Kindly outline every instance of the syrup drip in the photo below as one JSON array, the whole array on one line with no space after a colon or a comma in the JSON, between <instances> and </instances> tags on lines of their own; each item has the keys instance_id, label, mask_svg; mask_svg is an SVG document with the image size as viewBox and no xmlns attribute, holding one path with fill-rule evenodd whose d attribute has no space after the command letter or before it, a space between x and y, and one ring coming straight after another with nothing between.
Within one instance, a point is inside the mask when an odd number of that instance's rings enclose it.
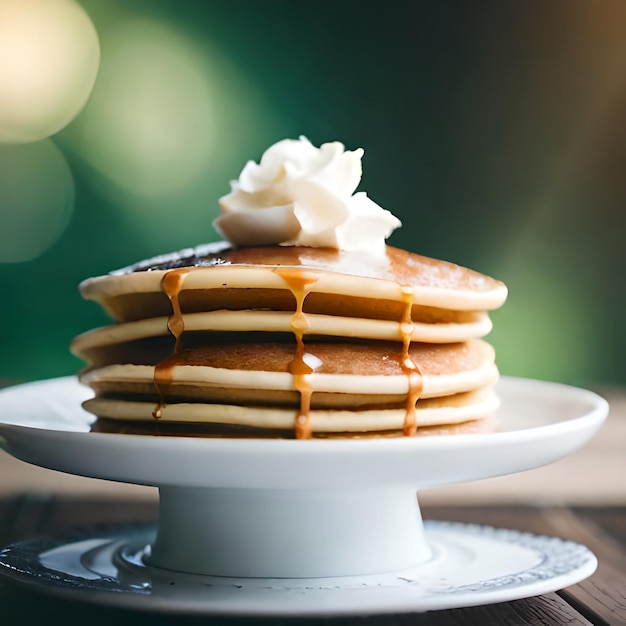
<instances>
[{"instance_id":1,"label":"syrup drip","mask_svg":"<svg viewBox=\"0 0 626 626\"><path fill-rule=\"evenodd\" d=\"M312 394L312 389L307 377L316 369L310 364L318 361L317 357L306 353L303 337L309 326L307 318L303 311L304 300L321 276L320 272L292 268L277 268L275 271L286 283L296 299L296 309L290 321L290 328L296 340L296 349L295 354L288 368L293 378L294 386L300 395L300 406L294 421L295 439L308 439L312 437L312 432L310 422L310 406Z\"/></svg>"},{"instance_id":2,"label":"syrup drip","mask_svg":"<svg viewBox=\"0 0 626 626\"><path fill-rule=\"evenodd\" d=\"M177 362L177 357L180 347L180 340L184 330L184 321L179 301L179 297L186 275L191 271L191 267L172 269L165 273L161 281L161 288L171 302L172 312L168 320L168 329L175 340L174 352L172 356L156 365L154 372L154 381L160 400L152 412L153 418L159 420L162 416L162 411L166 404L164 400L164 390L173 380L173 370Z\"/></svg>"},{"instance_id":3,"label":"syrup drip","mask_svg":"<svg viewBox=\"0 0 626 626\"><path fill-rule=\"evenodd\" d=\"M401 367L403 372L407 377L408 383L408 390L403 428L403 432L404 436L414 436L417 431L416 404L421 394L423 387L421 373L418 367L410 356L409 351L414 326L412 320L413 291L412 287L403 285L401 288L401 294L404 305L403 315L399 327L399 331L402 341Z\"/></svg>"}]
</instances>

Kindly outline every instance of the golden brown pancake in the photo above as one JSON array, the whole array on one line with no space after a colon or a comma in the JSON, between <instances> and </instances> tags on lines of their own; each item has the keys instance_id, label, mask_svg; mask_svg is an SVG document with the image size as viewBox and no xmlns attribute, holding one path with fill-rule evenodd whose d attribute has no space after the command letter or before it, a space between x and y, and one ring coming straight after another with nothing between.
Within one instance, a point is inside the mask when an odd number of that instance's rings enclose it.
<instances>
[{"instance_id":1,"label":"golden brown pancake","mask_svg":"<svg viewBox=\"0 0 626 626\"><path fill-rule=\"evenodd\" d=\"M361 253L324 248L309 248L290 246L271 246L237 249L218 242L193 249L150 259L103 277L89 279L81 284L81 294L100 303L117 321L129 321L171 314L171 306L161 286L162 277L172 270L180 272L184 285L179 298L182 313L204 312L223 309L234 310L293 310L295 297L288 283L290 274L296 281L305 274L313 283L307 296L304 313L328 313L349 317L398 320L406 305L403 287L412 290L412 319L434 322L463 321L462 311L488 310L499 307L505 301L507 290L503 283L472 270L450 263L432 259L388 246L386 256L382 259ZM193 272L185 273L192 266Z\"/></svg>"},{"instance_id":2,"label":"golden brown pancake","mask_svg":"<svg viewBox=\"0 0 626 626\"><path fill-rule=\"evenodd\" d=\"M219 424L201 425L189 423L185 424L156 421L136 421L99 418L92 423L91 432L138 435L188 437L241 439L248 438L273 439L294 439L294 432L293 428L283 430L254 428L239 426L228 426ZM419 427L415 436L467 435L485 434L497 431L497 424L492 415L481 419L477 419L450 425ZM404 437L401 429L382 431L325 433L312 433L312 439L354 439L395 438Z\"/></svg>"}]
</instances>

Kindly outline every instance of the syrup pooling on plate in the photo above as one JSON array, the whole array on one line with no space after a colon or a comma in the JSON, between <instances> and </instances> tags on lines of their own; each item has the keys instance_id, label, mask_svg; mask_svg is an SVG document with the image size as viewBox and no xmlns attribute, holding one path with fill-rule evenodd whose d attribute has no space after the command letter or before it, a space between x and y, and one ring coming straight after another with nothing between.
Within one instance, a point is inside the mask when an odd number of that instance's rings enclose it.
<instances>
[{"instance_id":1,"label":"syrup pooling on plate","mask_svg":"<svg viewBox=\"0 0 626 626\"><path fill-rule=\"evenodd\" d=\"M168 320L168 329L175 340L174 354L169 358L157 364L154 370L154 380L160 400L153 412L154 419L161 419L162 411L165 406L164 397L164 390L173 380L173 369L177 363L176 357L180 348L180 340L184 330L184 321L179 300L179 295L184 283L185 278L193 268L188 267L170 270L166 272L161 281L161 287L171 303L172 312Z\"/></svg>"}]
</instances>

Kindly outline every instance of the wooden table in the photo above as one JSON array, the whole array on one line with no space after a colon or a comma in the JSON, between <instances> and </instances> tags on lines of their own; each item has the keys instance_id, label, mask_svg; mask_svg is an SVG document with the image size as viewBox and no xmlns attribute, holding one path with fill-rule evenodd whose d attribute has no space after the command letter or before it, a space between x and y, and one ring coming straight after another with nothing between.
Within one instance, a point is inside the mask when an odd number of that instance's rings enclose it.
<instances>
[{"instance_id":1,"label":"wooden table","mask_svg":"<svg viewBox=\"0 0 626 626\"><path fill-rule=\"evenodd\" d=\"M564 507L490 506L438 507L424 507L424 518L472 522L557 536L586 544L599 558L599 568L593 576L579 584L564 590L534 598L486 606L426 613L346 619L304 620L305 624L320 623L348 624L359 626L403 624L439 625L488 624L626 624L626 507ZM38 534L57 533L75 525L154 520L157 514L156 503L52 496L48 497L26 495L0 498L0 544L4 546L12 541ZM110 609L49 598L8 582L0 581L0 624L85 624L89 626L121 624L192 624L207 623L206 618L183 617ZM209 621L216 623L303 623L303 620L251 620L225 619Z\"/></svg>"}]
</instances>

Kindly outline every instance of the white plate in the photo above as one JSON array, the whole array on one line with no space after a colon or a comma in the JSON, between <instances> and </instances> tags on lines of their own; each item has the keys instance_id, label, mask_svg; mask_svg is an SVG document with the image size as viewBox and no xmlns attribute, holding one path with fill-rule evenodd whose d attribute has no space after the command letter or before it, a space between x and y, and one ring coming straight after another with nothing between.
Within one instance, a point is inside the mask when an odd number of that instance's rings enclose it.
<instances>
[{"instance_id":1,"label":"white plate","mask_svg":"<svg viewBox=\"0 0 626 626\"><path fill-rule=\"evenodd\" d=\"M428 562L407 570L373 576L307 579L237 579L181 574L146 566L141 559L144 546L153 540L155 529L150 525L115 526L77 532L70 538L39 538L26 540L0 551L0 574L42 592L72 600L81 600L112 606L192 614L244 616L332 616L414 612L472 606L513 600L551 592L578 582L593 573L597 564L594 555L581 545L554 538L482 526L440 522L426 522L426 536L433 553Z\"/></svg>"},{"instance_id":2,"label":"white plate","mask_svg":"<svg viewBox=\"0 0 626 626\"><path fill-rule=\"evenodd\" d=\"M497 415L499 433L404 438L356 440L235 440L125 435L89 432L93 417L79 406L92 393L73 378L63 378L18 386L0 392L0 435L5 438L7 451L18 458L37 465L75 474L147 485L213 488L284 489L340 489L397 487L420 489L448 483L480 479L527 470L558 460L582 446L600 426L609 410L606 401L591 392L559 384L503 377L496 388L502 402Z\"/></svg>"}]
</instances>

